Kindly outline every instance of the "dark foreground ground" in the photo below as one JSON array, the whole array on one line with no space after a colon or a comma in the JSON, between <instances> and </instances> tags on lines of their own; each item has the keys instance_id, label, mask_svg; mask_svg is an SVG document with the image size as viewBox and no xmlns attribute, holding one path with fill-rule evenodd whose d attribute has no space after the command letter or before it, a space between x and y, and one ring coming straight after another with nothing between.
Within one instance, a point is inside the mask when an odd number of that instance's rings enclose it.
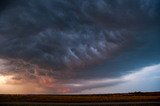
<instances>
[{"instance_id":1,"label":"dark foreground ground","mask_svg":"<svg viewBox=\"0 0 160 106\"><path fill-rule=\"evenodd\" d=\"M1 94L0 97L0 106L2 105L5 106L23 106L21 105L30 106L75 106L73 105L80 106L96 105L111 106L150 106L160 106L160 92L151 92L145 93L138 92L134 93L116 94L92 95L5 95Z\"/></svg>"}]
</instances>

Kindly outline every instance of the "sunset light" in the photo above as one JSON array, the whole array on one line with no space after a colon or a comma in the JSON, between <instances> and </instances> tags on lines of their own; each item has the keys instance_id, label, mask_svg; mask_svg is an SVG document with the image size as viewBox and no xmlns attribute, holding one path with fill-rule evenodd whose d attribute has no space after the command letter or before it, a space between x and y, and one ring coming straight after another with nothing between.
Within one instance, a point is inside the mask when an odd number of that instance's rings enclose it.
<instances>
[{"instance_id":1,"label":"sunset light","mask_svg":"<svg viewBox=\"0 0 160 106\"><path fill-rule=\"evenodd\" d=\"M0 85L5 84L6 80L7 79L3 76L0 76Z\"/></svg>"}]
</instances>

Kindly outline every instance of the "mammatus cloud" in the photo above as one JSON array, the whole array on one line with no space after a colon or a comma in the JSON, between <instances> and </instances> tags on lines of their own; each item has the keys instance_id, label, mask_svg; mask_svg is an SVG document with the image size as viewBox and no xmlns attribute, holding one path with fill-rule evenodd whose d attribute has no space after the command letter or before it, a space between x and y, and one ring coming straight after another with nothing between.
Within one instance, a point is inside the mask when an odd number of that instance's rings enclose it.
<instances>
[{"instance_id":1,"label":"mammatus cloud","mask_svg":"<svg viewBox=\"0 0 160 106\"><path fill-rule=\"evenodd\" d=\"M104 68L105 72L103 72L98 69L93 71L92 68L102 63L110 64L112 63L106 63L120 55L124 52L140 45L139 42L144 38L146 39L145 35L138 35L137 33L145 30L159 27L159 16L160 1L144 0L136 0L132 1L126 0L121 1L115 0L93 0L91 3L90 0L83 1L79 0L67 0L69 1L61 0L33 0L35 1L27 0L16 0L12 1L3 2L3 7L0 8L0 74L8 76L12 75L13 82L32 82L37 82L41 86L45 86L53 92L75 92L84 89L105 85L106 83L95 84L91 81L87 81L89 87L80 87L78 84L76 90L72 85L72 83L84 81L82 80L96 79L102 76L97 74L102 73L104 73L103 77L111 77L120 76L119 73L124 72L123 68L119 70L113 69L118 64L113 62L113 68ZM106 84L108 85L116 84L124 81L113 81ZM98 73L94 75L92 75L93 73Z\"/></svg>"}]
</instances>

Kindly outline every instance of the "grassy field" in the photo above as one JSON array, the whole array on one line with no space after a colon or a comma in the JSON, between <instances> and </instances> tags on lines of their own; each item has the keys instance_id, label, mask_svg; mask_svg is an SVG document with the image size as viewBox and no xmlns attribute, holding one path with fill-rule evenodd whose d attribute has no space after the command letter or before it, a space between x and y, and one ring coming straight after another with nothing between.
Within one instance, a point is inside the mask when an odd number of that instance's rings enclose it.
<instances>
[{"instance_id":1,"label":"grassy field","mask_svg":"<svg viewBox=\"0 0 160 106\"><path fill-rule=\"evenodd\" d=\"M146 93L136 92L137 93L132 93L116 94L112 94L94 95L9 95L1 94L0 97L0 103L4 102L8 103L7 102L11 103L12 102L26 102L35 103L33 102L40 103L38 102L43 103L95 103L112 102L149 102L147 101L154 102L159 102L160 100L160 92L150 92Z\"/></svg>"}]
</instances>

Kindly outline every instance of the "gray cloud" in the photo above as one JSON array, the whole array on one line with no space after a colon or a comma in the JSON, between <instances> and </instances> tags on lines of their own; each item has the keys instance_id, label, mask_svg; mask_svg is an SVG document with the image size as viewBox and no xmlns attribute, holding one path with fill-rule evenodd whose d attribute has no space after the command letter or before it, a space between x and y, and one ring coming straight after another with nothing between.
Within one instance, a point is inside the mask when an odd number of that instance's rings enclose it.
<instances>
[{"instance_id":1,"label":"gray cloud","mask_svg":"<svg viewBox=\"0 0 160 106\"><path fill-rule=\"evenodd\" d=\"M27 0L17 0L13 1L3 2L4 6L0 8L0 58L6 60L8 63L4 66L8 69L8 73L16 73L23 74L27 77L33 77L33 78L37 76L34 70L37 69L38 71L38 75L43 76L48 75L46 76L52 77L58 80L58 83L67 83L68 80L79 79L84 79L95 78L94 73L103 73L104 71L99 72L96 70L90 70L94 66L103 62L105 63L105 67L109 67L109 68L105 74L97 76L98 77L102 77L108 76L113 77L113 73L119 75L119 72L125 72L122 68L122 70L113 69L116 62L112 63L114 64L109 66L109 65L115 60L111 58L118 56L124 51L129 49L137 43L137 37L134 31L140 31L148 29L155 28L159 25L159 21L160 17L159 13L160 3L158 0L154 1L150 0L133 0L135 1L125 0L122 1L118 0L93 0L92 2L89 0L84 1L80 0L33 0L35 1ZM106 63L106 61L111 61L111 63ZM29 72L28 76L25 74ZM2 74L5 71L1 71Z\"/></svg>"}]
</instances>

